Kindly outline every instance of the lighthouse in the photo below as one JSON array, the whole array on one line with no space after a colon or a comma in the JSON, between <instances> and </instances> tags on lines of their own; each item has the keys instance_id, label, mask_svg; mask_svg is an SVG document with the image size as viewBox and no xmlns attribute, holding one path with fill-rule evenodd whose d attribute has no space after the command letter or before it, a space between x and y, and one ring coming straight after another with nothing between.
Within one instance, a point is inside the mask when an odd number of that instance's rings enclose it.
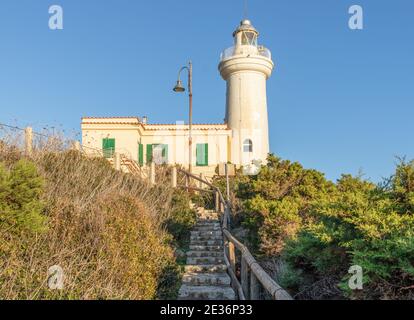
<instances>
[{"instance_id":1,"label":"lighthouse","mask_svg":"<svg viewBox=\"0 0 414 320\"><path fill-rule=\"evenodd\" d=\"M249 20L243 20L233 34L234 40L234 45L222 53L219 68L220 74L227 84L225 121L232 132L229 143L229 161L238 166L247 166L256 160L265 163L269 152L269 138L266 81L271 75L274 68L270 50L258 44L259 33Z\"/></svg>"}]
</instances>

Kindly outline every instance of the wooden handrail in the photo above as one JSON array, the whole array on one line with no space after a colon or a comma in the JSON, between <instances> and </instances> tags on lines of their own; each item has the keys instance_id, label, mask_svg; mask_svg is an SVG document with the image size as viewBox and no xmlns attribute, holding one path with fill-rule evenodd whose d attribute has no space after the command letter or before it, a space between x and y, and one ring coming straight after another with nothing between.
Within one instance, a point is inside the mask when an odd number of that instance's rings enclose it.
<instances>
[{"instance_id":1,"label":"wooden handrail","mask_svg":"<svg viewBox=\"0 0 414 320\"><path fill-rule=\"evenodd\" d=\"M231 213L231 206L224 198L219 188L208 182L182 169L176 169L186 176L202 183L211 188L219 199L219 203L223 204L224 212L222 222L222 231L225 238L227 247L224 248L224 258L232 283L233 287L236 291L240 300L245 300L249 298L252 300L260 300L260 291L257 285L259 282L263 287L271 296L275 300L294 300L291 296L269 276L256 260L245 245L232 235L229 229L229 224ZM242 253L241 270L241 284L236 275L236 256L234 250L236 248ZM213 192L210 190L206 190L199 188L187 188L203 192Z\"/></svg>"},{"instance_id":2,"label":"wooden handrail","mask_svg":"<svg viewBox=\"0 0 414 320\"><path fill-rule=\"evenodd\" d=\"M258 263L252 255L246 246L244 245L231 234L228 230L224 229L223 232L228 241L232 242L241 253L243 258L246 262L248 266L255 275L257 279L263 286L271 295L275 300L292 300L291 296L272 279L263 269Z\"/></svg>"},{"instance_id":3,"label":"wooden handrail","mask_svg":"<svg viewBox=\"0 0 414 320\"><path fill-rule=\"evenodd\" d=\"M187 189L200 192L213 193L215 193L215 191L209 190L204 189L195 187L182 185L178 185L177 188L183 189Z\"/></svg>"}]
</instances>

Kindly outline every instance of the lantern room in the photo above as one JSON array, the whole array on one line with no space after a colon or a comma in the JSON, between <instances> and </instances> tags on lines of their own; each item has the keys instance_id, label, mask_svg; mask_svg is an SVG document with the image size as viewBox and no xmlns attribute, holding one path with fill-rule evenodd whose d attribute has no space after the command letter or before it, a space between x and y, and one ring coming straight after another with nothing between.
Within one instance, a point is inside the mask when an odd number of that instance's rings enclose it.
<instances>
[{"instance_id":1,"label":"lantern room","mask_svg":"<svg viewBox=\"0 0 414 320\"><path fill-rule=\"evenodd\" d=\"M258 43L257 39L259 35L258 31L254 28L250 21L251 20L245 20L241 21L240 25L233 34L234 39L236 48L238 46L253 46L257 47Z\"/></svg>"}]
</instances>

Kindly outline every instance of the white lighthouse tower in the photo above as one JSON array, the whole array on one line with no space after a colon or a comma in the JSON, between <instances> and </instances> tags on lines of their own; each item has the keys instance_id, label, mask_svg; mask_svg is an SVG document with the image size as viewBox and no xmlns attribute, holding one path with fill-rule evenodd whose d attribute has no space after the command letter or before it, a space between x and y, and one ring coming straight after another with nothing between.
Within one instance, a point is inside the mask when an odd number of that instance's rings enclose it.
<instances>
[{"instance_id":1,"label":"white lighthouse tower","mask_svg":"<svg viewBox=\"0 0 414 320\"><path fill-rule=\"evenodd\" d=\"M234 46L226 50L222 54L219 69L222 77L227 83L226 122L232 131L232 137L230 143L230 159L233 164L244 166L248 165L255 161L261 161L265 164L269 151L268 113L267 105L266 81L271 75L274 67L269 50L259 45L257 41L259 34L249 20L243 20L234 33Z\"/></svg>"}]
</instances>

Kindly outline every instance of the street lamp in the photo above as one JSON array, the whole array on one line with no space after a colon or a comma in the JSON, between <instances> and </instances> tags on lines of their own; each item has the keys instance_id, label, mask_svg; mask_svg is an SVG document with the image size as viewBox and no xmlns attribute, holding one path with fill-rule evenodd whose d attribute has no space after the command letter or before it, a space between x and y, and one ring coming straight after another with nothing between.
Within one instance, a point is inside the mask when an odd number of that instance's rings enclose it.
<instances>
[{"instance_id":1,"label":"street lamp","mask_svg":"<svg viewBox=\"0 0 414 320\"><path fill-rule=\"evenodd\" d=\"M192 173L192 96L193 98L192 89L192 65L191 61L190 61L187 66L182 67L179 72L178 75L178 79L176 84L173 90L174 92L181 93L185 92L185 89L182 82L180 78L182 71L187 70L188 72L188 81L189 103L189 172Z\"/></svg>"}]
</instances>

